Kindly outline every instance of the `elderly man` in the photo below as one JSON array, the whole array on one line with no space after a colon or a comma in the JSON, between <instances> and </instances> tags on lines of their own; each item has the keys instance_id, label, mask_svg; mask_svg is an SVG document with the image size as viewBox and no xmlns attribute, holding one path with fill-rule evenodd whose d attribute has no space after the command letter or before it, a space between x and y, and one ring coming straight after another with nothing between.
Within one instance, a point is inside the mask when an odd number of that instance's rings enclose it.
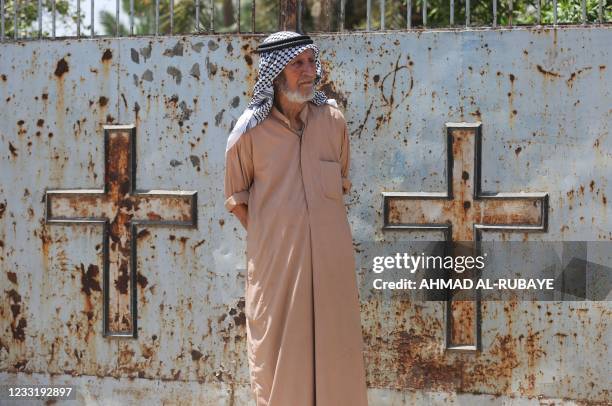
<instances>
[{"instance_id":1,"label":"elderly man","mask_svg":"<svg viewBox=\"0 0 612 406\"><path fill-rule=\"evenodd\" d=\"M362 338L352 239L343 199L351 185L349 178L349 141L346 123L334 100L315 90L322 73L318 49L308 36L286 31L269 35L258 48L260 55L258 78L252 100L237 122L228 139L226 154L225 207L238 218L247 231L246 317L248 356L252 389L258 405L283 406L354 406L367 405Z\"/></svg>"}]
</instances>

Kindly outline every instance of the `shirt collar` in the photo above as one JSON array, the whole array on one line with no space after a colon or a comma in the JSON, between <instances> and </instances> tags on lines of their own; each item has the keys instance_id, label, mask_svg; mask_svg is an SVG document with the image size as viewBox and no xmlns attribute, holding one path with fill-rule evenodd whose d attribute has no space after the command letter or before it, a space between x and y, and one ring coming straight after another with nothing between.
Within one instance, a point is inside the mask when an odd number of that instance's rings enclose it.
<instances>
[{"instance_id":1,"label":"shirt collar","mask_svg":"<svg viewBox=\"0 0 612 406\"><path fill-rule=\"evenodd\" d=\"M278 119L284 123L289 127L290 127L290 122L288 118L282 113L273 105L271 109L271 113L274 117ZM309 106L310 102L306 102L299 114L300 120L301 118L302 123L306 124L309 110Z\"/></svg>"}]
</instances>

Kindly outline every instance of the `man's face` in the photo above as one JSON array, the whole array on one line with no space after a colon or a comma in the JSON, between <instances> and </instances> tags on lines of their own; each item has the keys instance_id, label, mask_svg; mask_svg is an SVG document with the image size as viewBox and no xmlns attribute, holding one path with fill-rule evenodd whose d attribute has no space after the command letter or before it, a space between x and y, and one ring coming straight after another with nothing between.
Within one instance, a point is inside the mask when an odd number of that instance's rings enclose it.
<instances>
[{"instance_id":1,"label":"man's face","mask_svg":"<svg viewBox=\"0 0 612 406\"><path fill-rule=\"evenodd\" d=\"M308 48L289 62L280 74L277 82L279 91L285 94L291 101L298 102L304 102L310 100L314 95L314 82L316 78L316 63L313 50Z\"/></svg>"}]
</instances>

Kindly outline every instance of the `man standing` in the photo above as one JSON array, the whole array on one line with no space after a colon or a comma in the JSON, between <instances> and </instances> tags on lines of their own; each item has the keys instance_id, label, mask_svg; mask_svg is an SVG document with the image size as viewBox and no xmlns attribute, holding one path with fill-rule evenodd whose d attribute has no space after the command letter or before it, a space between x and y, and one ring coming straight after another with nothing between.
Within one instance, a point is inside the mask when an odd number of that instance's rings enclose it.
<instances>
[{"instance_id":1,"label":"man standing","mask_svg":"<svg viewBox=\"0 0 612 406\"><path fill-rule=\"evenodd\" d=\"M315 90L322 73L318 49L309 37L293 32L283 31L268 36L258 48L260 55L258 78L252 99L229 136L226 150L225 205L240 221L247 231L246 329L251 384L258 406L358 406L367 405L361 324L352 239L342 196L349 192L349 141L346 123L334 100Z\"/></svg>"}]
</instances>

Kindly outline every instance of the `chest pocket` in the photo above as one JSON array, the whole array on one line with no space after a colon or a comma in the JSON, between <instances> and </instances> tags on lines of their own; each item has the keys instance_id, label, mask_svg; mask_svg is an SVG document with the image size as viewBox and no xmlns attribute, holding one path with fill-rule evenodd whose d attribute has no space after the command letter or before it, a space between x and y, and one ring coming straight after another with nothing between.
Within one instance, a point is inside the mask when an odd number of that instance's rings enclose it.
<instances>
[{"instance_id":1,"label":"chest pocket","mask_svg":"<svg viewBox=\"0 0 612 406\"><path fill-rule=\"evenodd\" d=\"M329 198L340 200L342 197L342 188L341 167L339 163L334 161L330 161L320 160L321 181L323 188L324 195Z\"/></svg>"}]
</instances>

